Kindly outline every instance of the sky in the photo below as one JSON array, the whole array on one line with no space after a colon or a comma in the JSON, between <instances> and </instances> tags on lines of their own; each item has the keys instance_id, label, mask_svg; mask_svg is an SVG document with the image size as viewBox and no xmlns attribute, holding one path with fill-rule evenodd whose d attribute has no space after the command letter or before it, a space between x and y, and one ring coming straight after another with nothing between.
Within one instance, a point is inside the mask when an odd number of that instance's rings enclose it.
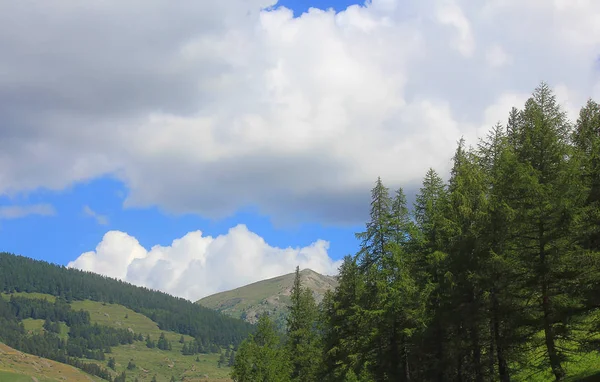
<instances>
[{"instance_id":1,"label":"sky","mask_svg":"<svg viewBox=\"0 0 600 382\"><path fill-rule=\"evenodd\" d=\"M473 145L497 122L504 123L512 106L521 107L541 80L549 84L572 121L588 98L600 100L600 2L593 0L374 0L366 2L326 0L229 0L225 1L109 0L83 3L73 0L35 2L0 0L0 250L103 274L193 300L259 280L292 272L296 266L334 275L344 255L356 253L359 244L353 234L362 230L368 217L370 190L379 175L390 189L402 187L412 200L428 167L446 176L458 139Z\"/></svg>"}]
</instances>

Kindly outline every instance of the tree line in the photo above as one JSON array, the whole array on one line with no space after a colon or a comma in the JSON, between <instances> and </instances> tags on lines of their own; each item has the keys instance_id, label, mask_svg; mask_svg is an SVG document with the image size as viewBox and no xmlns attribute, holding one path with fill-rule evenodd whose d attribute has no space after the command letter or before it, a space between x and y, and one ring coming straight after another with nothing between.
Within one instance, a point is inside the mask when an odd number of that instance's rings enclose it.
<instances>
[{"instance_id":1,"label":"tree line","mask_svg":"<svg viewBox=\"0 0 600 382\"><path fill-rule=\"evenodd\" d=\"M372 190L370 217L364 232L356 234L362 243L357 254L345 257L339 271L339 286L317 307L309 292L301 287L298 271L285 336L280 336L268 316L260 317L256 333L243 342L236 354L232 377L235 381L450 381L507 381L529 379L535 372L547 379L564 380L569 372L567 365L579 355L600 350L600 106L591 100L582 108L575 124L569 121L546 83L539 85L521 110L513 108L505 125L498 124L472 148L461 139L452 160L453 167L447 182L432 168L427 173L411 210L401 187L391 194L379 178Z\"/></svg>"},{"instance_id":2,"label":"tree line","mask_svg":"<svg viewBox=\"0 0 600 382\"><path fill-rule=\"evenodd\" d=\"M158 324L160 329L188 335L222 347L237 345L252 332L253 326L241 320L226 316L182 298L177 298L162 292L148 289L96 274L53 264L7 253L0 253L0 290L9 293L17 292L42 293L64 298L68 302L75 300L89 300L122 305L146 316Z\"/></svg>"}]
</instances>

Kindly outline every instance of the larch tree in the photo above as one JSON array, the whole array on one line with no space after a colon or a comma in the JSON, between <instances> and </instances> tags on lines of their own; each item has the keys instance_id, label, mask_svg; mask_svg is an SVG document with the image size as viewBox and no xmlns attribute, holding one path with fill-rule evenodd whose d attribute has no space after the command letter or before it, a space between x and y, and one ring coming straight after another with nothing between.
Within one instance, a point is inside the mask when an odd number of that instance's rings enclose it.
<instances>
[{"instance_id":1,"label":"larch tree","mask_svg":"<svg viewBox=\"0 0 600 382\"><path fill-rule=\"evenodd\" d=\"M535 308L538 313L540 328L544 334L544 343L548 362L557 381L565 378L563 363L567 354L556 344L559 339L568 336L570 312L579 304L569 296L570 285L577 272L572 261L576 249L571 238L575 211L579 192L570 159L571 152L569 147L570 125L547 84L542 83L527 102L520 116L518 128L509 133L509 139L515 143L514 150L517 159L514 170L518 177L513 187L513 198L508 203L516 213L513 245L524 268L528 270L525 286L536 298Z\"/></svg>"},{"instance_id":2,"label":"larch tree","mask_svg":"<svg viewBox=\"0 0 600 382\"><path fill-rule=\"evenodd\" d=\"M297 267L295 273L294 281L290 296L291 302L290 311L287 321L287 339L286 348L288 352L292 369L291 376L291 381L310 381L315 380L320 366L321 357L320 340L317 334L316 325L318 310L311 290L303 287L299 267Z\"/></svg>"}]
</instances>

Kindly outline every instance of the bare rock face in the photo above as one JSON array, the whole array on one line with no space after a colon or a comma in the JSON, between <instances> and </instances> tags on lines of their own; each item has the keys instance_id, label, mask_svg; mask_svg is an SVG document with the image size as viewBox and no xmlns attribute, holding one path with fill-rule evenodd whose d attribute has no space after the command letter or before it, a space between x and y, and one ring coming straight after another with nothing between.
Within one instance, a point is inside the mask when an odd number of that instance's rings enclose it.
<instances>
[{"instance_id":1,"label":"bare rock face","mask_svg":"<svg viewBox=\"0 0 600 382\"><path fill-rule=\"evenodd\" d=\"M285 275L261 281L232 290L215 294L201 299L197 303L236 318L240 318L252 323L256 323L261 315L265 313L269 314L280 328L284 327L290 303L290 295L295 275L294 273ZM327 290L333 290L337 285L337 279L332 276L322 275L309 269L305 269L300 272L303 286L311 289L317 303L321 302Z\"/></svg>"}]
</instances>

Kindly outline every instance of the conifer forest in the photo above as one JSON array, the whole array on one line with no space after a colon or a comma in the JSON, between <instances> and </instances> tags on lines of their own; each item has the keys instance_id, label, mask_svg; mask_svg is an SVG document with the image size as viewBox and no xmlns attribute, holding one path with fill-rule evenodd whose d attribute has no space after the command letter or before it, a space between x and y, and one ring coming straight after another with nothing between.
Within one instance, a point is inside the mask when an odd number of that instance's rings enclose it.
<instances>
[{"instance_id":1,"label":"conifer forest","mask_svg":"<svg viewBox=\"0 0 600 382\"><path fill-rule=\"evenodd\" d=\"M492 127L486 137L478 142L458 142L448 179L431 168L425 175L412 207L408 205L403 188L389 190L379 178L371 192L370 218L363 232L356 234L362 243L359 252L345 257L339 273L339 286L317 307L311 293L302 287L298 277L292 292L292 305L285 336L277 332L268 316L262 316L255 332L240 345L232 372L234 381L363 381L463 381L570 380L571 366L600 349L600 105L591 100L581 109L577 121L570 121L547 84L540 84L521 109L511 109L505 122Z\"/></svg>"}]
</instances>

